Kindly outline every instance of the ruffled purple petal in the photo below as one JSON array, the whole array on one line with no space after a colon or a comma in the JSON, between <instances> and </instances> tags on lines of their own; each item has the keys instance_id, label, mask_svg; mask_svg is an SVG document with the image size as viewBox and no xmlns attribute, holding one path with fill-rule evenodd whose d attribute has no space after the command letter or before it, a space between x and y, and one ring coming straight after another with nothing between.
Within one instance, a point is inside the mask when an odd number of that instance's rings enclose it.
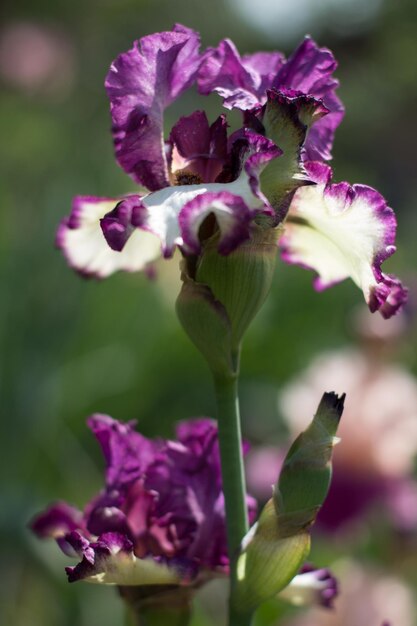
<instances>
[{"instance_id":1,"label":"ruffled purple petal","mask_svg":"<svg viewBox=\"0 0 417 626\"><path fill-rule=\"evenodd\" d=\"M335 130L344 116L344 107L335 92L339 82L332 76L338 65L328 48L319 48L311 38L307 37L285 62L281 53L258 53L241 57L233 43L226 39L215 48L208 50L201 65L198 78L200 93L207 94L215 91L222 97L226 108L237 108L246 112L265 104L267 97L267 90L272 88L279 91L295 90L306 96L321 100L323 105L329 114L325 118L312 120L314 123L307 137L303 152L305 160L330 159Z\"/></svg>"},{"instance_id":2,"label":"ruffled purple petal","mask_svg":"<svg viewBox=\"0 0 417 626\"><path fill-rule=\"evenodd\" d=\"M214 182L222 169L227 157L227 124L225 116L220 116L210 127L206 114L200 110L188 116L180 118L171 131L170 140L173 148L172 152L171 169L177 184L185 184L195 182Z\"/></svg>"},{"instance_id":3,"label":"ruffled purple petal","mask_svg":"<svg viewBox=\"0 0 417 626\"><path fill-rule=\"evenodd\" d=\"M75 551L81 552L82 560L75 566L66 568L69 582L84 580L91 582L108 584L140 586L145 585L158 585L177 584L181 581L178 573L173 569L152 559L141 559L136 557L133 550L133 545L130 540L120 533L106 533L98 537L97 541L91 542L86 541L75 532L66 537L68 544L73 545Z\"/></svg>"},{"instance_id":4,"label":"ruffled purple petal","mask_svg":"<svg viewBox=\"0 0 417 626\"><path fill-rule=\"evenodd\" d=\"M381 263L395 252L396 219L394 213L385 200L376 190L364 185L350 185L346 182L335 184L321 182L314 186L305 187L298 190L291 204L284 234L280 241L283 259L289 263L293 263L315 270L318 275L314 284L317 290L322 290L349 277L361 288L371 311L379 310L383 317L388 318L397 312L406 301L407 292L398 279L381 271ZM306 164L307 169L311 175L322 181L328 179L329 170L320 164Z\"/></svg>"},{"instance_id":5,"label":"ruffled purple petal","mask_svg":"<svg viewBox=\"0 0 417 626\"><path fill-rule=\"evenodd\" d=\"M125 495L118 492L112 494L110 491L110 495L106 493L94 501L87 507L86 516L88 515L87 525L89 532L96 536L107 532L118 532L130 537L130 532L129 525L126 514L118 507L123 505L125 500ZM110 500L116 500L117 504L112 505ZM106 500L110 501L106 506Z\"/></svg>"},{"instance_id":6,"label":"ruffled purple petal","mask_svg":"<svg viewBox=\"0 0 417 626\"><path fill-rule=\"evenodd\" d=\"M266 92L273 84L273 82L279 70L283 65L285 61L284 55L281 52L276 51L272 52L259 52L251 54L243 55L241 59L243 66L256 77L257 91L261 98L263 97Z\"/></svg>"},{"instance_id":7,"label":"ruffled purple petal","mask_svg":"<svg viewBox=\"0 0 417 626\"><path fill-rule=\"evenodd\" d=\"M208 49L204 56L198 75L198 84L200 93L207 95L214 91L221 96L225 107L231 109L235 107L243 109L251 109L259 103L259 95L256 90L261 86L261 80L257 72L250 68L246 69L243 64L240 55L232 41L225 39L215 48Z\"/></svg>"},{"instance_id":8,"label":"ruffled purple petal","mask_svg":"<svg viewBox=\"0 0 417 626\"><path fill-rule=\"evenodd\" d=\"M78 196L74 199L70 216L62 221L57 231L56 242L57 247L61 249L69 265L84 277L104 278L119 270L130 271L138 271L146 268L148 264L160 256L160 243L152 234L144 232L132 232L123 214L124 206L133 201L130 197L121 202L116 199L99 198L90 196ZM103 234L100 221L107 217L103 229L114 249L110 247ZM117 247L124 249L121 253L117 251ZM116 220L116 214L122 216Z\"/></svg>"},{"instance_id":9,"label":"ruffled purple petal","mask_svg":"<svg viewBox=\"0 0 417 626\"><path fill-rule=\"evenodd\" d=\"M241 57L232 41L225 39L215 48L208 49L204 57L198 76L198 82L200 93L207 95L215 91L222 97L224 106L229 109L236 108L243 110L249 110L266 101L266 90L271 87L279 69L283 62L283 55L279 52L261 52Z\"/></svg>"},{"instance_id":10,"label":"ruffled purple petal","mask_svg":"<svg viewBox=\"0 0 417 626\"><path fill-rule=\"evenodd\" d=\"M344 108L339 99L335 96L330 96L324 100L330 113L312 126L308 133L304 148L303 157L306 160L317 160L321 159L328 160L332 158L331 150L334 142L335 131L343 119L344 115ZM332 104L331 99L335 102Z\"/></svg>"},{"instance_id":11,"label":"ruffled purple petal","mask_svg":"<svg viewBox=\"0 0 417 626\"><path fill-rule=\"evenodd\" d=\"M177 431L178 442L167 442L164 460L155 463L148 471L145 487L160 494L156 507L156 513L160 521L168 526L174 523L176 528L175 541L177 555L190 561L196 561L208 569L224 569L228 567L228 559L226 539L224 500L222 489L220 459L217 428L213 420L199 419L179 424ZM251 520L255 517L256 505L253 499L248 496L247 502ZM170 485L170 490L162 488L168 481Z\"/></svg>"},{"instance_id":12,"label":"ruffled purple petal","mask_svg":"<svg viewBox=\"0 0 417 626\"><path fill-rule=\"evenodd\" d=\"M93 562L93 551L90 545L90 541L82 533L77 530L75 530L57 538L57 542L63 553L72 558L85 557L89 562Z\"/></svg>"},{"instance_id":13,"label":"ruffled purple petal","mask_svg":"<svg viewBox=\"0 0 417 626\"><path fill-rule=\"evenodd\" d=\"M130 236L133 232L134 228L131 223L132 208L136 206L142 206L142 202L140 196L136 195L132 195L119 202L113 210L105 215L100 221L101 229L106 240L111 249L120 252L122 251Z\"/></svg>"},{"instance_id":14,"label":"ruffled purple petal","mask_svg":"<svg viewBox=\"0 0 417 626\"><path fill-rule=\"evenodd\" d=\"M123 423L101 414L93 414L87 421L89 427L93 432L101 447L106 463L106 483L109 488L120 488L135 481L143 475L149 465L153 460L155 455L161 446L161 442L149 440L133 429L134 422Z\"/></svg>"},{"instance_id":15,"label":"ruffled purple petal","mask_svg":"<svg viewBox=\"0 0 417 626\"><path fill-rule=\"evenodd\" d=\"M110 101L116 157L122 168L138 182L153 191L169 185L168 170L163 140L163 115L165 108L193 83L200 64L198 33L177 24L172 30L147 36L135 42L132 49L120 55L113 63L107 76L105 84Z\"/></svg>"},{"instance_id":16,"label":"ruffled purple petal","mask_svg":"<svg viewBox=\"0 0 417 626\"><path fill-rule=\"evenodd\" d=\"M35 534L41 538L57 538L75 530L83 529L85 526L82 512L64 502L57 502L49 507L46 511L36 516L30 523L30 527Z\"/></svg>"}]
</instances>

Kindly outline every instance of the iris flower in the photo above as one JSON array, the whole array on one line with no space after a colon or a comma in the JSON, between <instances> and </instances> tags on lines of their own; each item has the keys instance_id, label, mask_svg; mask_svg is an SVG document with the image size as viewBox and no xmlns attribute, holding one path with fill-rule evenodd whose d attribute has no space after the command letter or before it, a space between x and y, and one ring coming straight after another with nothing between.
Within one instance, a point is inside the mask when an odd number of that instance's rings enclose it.
<instances>
[{"instance_id":1,"label":"iris flower","mask_svg":"<svg viewBox=\"0 0 417 626\"><path fill-rule=\"evenodd\" d=\"M83 275L104 278L118 270L133 271L144 270L160 256L170 257L177 247L186 259L198 260L208 240L215 237L219 254L229 255L259 227L266 229L281 226L283 233L279 243L284 261L314 270L318 274L313 285L320 290L350 277L362 290L371 311L379 310L384 317L392 316L406 299L406 291L397 278L382 272L381 263L395 252L396 217L382 196L369 186L332 182L332 170L324 161L330 160L335 131L343 117L344 109L336 93L338 82L333 75L337 65L331 52L307 37L287 60L281 52L262 52L241 56L232 42L227 39L201 53L198 33L177 24L172 30L143 37L112 63L105 83L111 106L112 128L117 162L140 187L138 193L119 198L76 197L69 217L61 223L56 241L71 266ZM202 95L217 93L222 99L224 108L241 110L243 126L228 137L227 114L221 114L211 125L204 111L199 110L178 120L165 140L164 133L164 112L183 92L194 85Z\"/></svg>"},{"instance_id":2,"label":"iris flower","mask_svg":"<svg viewBox=\"0 0 417 626\"><path fill-rule=\"evenodd\" d=\"M57 502L33 519L31 528L41 538L54 538L66 556L80 559L78 565L66 567L69 582L83 581L127 587L140 587L154 589L156 584L162 591L169 585L185 588L197 587L214 577L223 577L228 574L229 566L226 537L224 496L222 486L217 426L212 420L201 418L180 423L177 428L177 440L149 440L133 429L133 422L121 423L106 415L96 414L89 418L88 424L101 446L106 465L105 488L81 511L64 502ZM328 570L311 568L307 565L294 579L283 595L289 602L316 604L330 608L337 593L337 583ZM247 503L250 521L254 522L257 502L248 494Z\"/></svg>"},{"instance_id":3,"label":"iris flower","mask_svg":"<svg viewBox=\"0 0 417 626\"><path fill-rule=\"evenodd\" d=\"M150 440L134 430L133 423L121 423L105 415L95 414L87 422L101 446L106 461L106 476L105 487L82 512L61 501L33 520L32 529L41 537L54 537L63 551L69 555L82 557L75 567L66 568L69 582L81 580L122 585L177 584L206 576L207 572L227 573L228 563L225 526L224 499L221 484L221 473L217 429L211 420L203 419L180 423L177 429L177 441ZM252 520L256 511L256 502L249 496L247 502Z\"/></svg>"}]
</instances>

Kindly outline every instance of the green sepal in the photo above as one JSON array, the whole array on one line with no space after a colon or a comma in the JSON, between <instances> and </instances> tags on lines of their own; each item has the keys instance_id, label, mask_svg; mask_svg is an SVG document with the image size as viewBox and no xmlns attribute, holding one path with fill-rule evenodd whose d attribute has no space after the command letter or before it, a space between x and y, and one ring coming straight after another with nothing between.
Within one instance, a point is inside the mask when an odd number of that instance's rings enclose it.
<instances>
[{"instance_id":1,"label":"green sepal","mask_svg":"<svg viewBox=\"0 0 417 626\"><path fill-rule=\"evenodd\" d=\"M215 299L223 305L230 321L232 350L237 351L246 330L267 298L271 287L277 260L277 241L281 233L279 228L272 228L264 229L255 225L250 239L243 243L233 252L226 256L219 254L217 250L217 242L215 238L207 243L197 265L196 274L196 281L209 287Z\"/></svg>"},{"instance_id":2,"label":"green sepal","mask_svg":"<svg viewBox=\"0 0 417 626\"><path fill-rule=\"evenodd\" d=\"M261 603L275 596L286 587L296 574L309 553L310 547L310 534L306 531L297 532L291 536L281 537L279 522L272 498L263 509L252 536L247 538L247 545L243 549L238 561L236 589L234 597L235 609L242 613L256 609Z\"/></svg>"},{"instance_id":3,"label":"green sepal","mask_svg":"<svg viewBox=\"0 0 417 626\"><path fill-rule=\"evenodd\" d=\"M316 120L328 112L320 101L307 96L289 97L274 90L269 90L267 102L262 120L266 136L274 142L283 152L281 156L271 161L261 173L260 178L261 189L281 219L285 216L294 191L301 186L312 184L306 173L301 160L301 148L305 140L309 126Z\"/></svg>"},{"instance_id":4,"label":"green sepal","mask_svg":"<svg viewBox=\"0 0 417 626\"><path fill-rule=\"evenodd\" d=\"M309 552L310 546L309 528L314 522L327 494L331 478L331 459L333 447L338 440L336 434L343 408L344 394L340 398L334 393L325 393L319 405L317 412L308 428L293 443L286 457L272 497L262 511L257 524L253 527L244 540L238 562L235 609L242 612L254 609L263 602L277 595L293 579Z\"/></svg>"},{"instance_id":5,"label":"green sepal","mask_svg":"<svg viewBox=\"0 0 417 626\"><path fill-rule=\"evenodd\" d=\"M215 299L212 292L206 285L200 284L183 274L183 284L176 302L176 312L179 320L189 338L205 358L212 372L216 375L228 377L235 372L235 365L232 358L232 332L229 318L223 305Z\"/></svg>"}]
</instances>

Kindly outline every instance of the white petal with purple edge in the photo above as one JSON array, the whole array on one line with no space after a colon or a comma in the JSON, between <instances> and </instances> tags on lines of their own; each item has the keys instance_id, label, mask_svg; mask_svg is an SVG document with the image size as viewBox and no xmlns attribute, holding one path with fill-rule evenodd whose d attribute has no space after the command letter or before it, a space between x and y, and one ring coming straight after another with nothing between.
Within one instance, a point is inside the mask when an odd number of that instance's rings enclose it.
<instances>
[{"instance_id":1,"label":"white petal with purple edge","mask_svg":"<svg viewBox=\"0 0 417 626\"><path fill-rule=\"evenodd\" d=\"M69 264L81 274L104 278L118 270L135 271L143 269L162 254L166 257L172 256L176 246L182 246L186 243L196 251L198 247L195 240L198 228L205 216L212 212L216 217L221 233L219 248L226 254L249 236L249 223L257 213L274 214L259 187L259 174L270 161L281 155L281 151L268 140L249 131L242 139L246 144L240 176L234 182L170 186L151 193L142 198L134 195L127 196L122 200L80 196L75 198L70 216L61 223L57 236L57 245L64 253ZM187 210L188 218L180 219L182 212L191 202L193 211ZM207 195L211 202L195 202L199 195ZM191 230L196 234L190 237Z\"/></svg>"},{"instance_id":2,"label":"white petal with purple edge","mask_svg":"<svg viewBox=\"0 0 417 626\"><path fill-rule=\"evenodd\" d=\"M237 180L231 183L214 183L169 187L150 194L141 200L144 206L133 210L132 223L140 229L148 230L160 238L164 256L171 256L176 245L182 246L184 242L181 225L184 220L179 219L182 210L199 196L206 193L213 200L213 204L200 203L201 212L193 211L193 221L197 229L201 222L201 215L205 216L210 212L215 215L221 228L226 228L225 218L230 215L230 211L225 211L225 202L215 202L214 198L222 195L239 197L245 209L241 215L244 222L247 221L247 213L251 208L254 214L256 209L261 209L264 205L263 201L254 194L246 172L243 172Z\"/></svg>"},{"instance_id":3,"label":"white petal with purple edge","mask_svg":"<svg viewBox=\"0 0 417 626\"><path fill-rule=\"evenodd\" d=\"M196 254L200 253L199 230L206 217L211 213L215 214L220 233L218 248L221 253L228 254L242 242L250 237L250 223L256 212L250 210L241 197L224 191L219 193L206 193L188 202L183 208L179 216L179 221L183 237L183 245L186 250Z\"/></svg>"},{"instance_id":4,"label":"white petal with purple edge","mask_svg":"<svg viewBox=\"0 0 417 626\"><path fill-rule=\"evenodd\" d=\"M320 606L332 609L334 600L338 594L338 585L336 580L329 570L323 569L313 569L312 567L311 571L306 571L295 576L287 587L279 593L279 597L297 606Z\"/></svg>"},{"instance_id":5,"label":"white petal with purple edge","mask_svg":"<svg viewBox=\"0 0 417 626\"><path fill-rule=\"evenodd\" d=\"M322 290L349 277L361 288L372 311L379 309L384 317L389 317L397 311L406 298L406 293L397 279L383 274L380 269L381 263L395 252L395 242L396 221L394 213L387 205L384 199L375 189L362 185L351 186L347 183L322 184L300 188L296 193L290 207L283 236L280 241L284 260L316 271L318 275L314 283L316 290Z\"/></svg>"},{"instance_id":6,"label":"white petal with purple edge","mask_svg":"<svg viewBox=\"0 0 417 626\"><path fill-rule=\"evenodd\" d=\"M147 264L157 259L160 255L160 244L158 239L150 233L139 230L134 231L121 252L115 251L110 248L105 239L100 224L100 219L113 210L118 201L117 199L107 199L84 196L78 196L74 201L71 216L62 222L57 233L57 245L63 252L70 266L85 276L104 278L119 270L131 271L137 271L145 268Z\"/></svg>"}]
</instances>

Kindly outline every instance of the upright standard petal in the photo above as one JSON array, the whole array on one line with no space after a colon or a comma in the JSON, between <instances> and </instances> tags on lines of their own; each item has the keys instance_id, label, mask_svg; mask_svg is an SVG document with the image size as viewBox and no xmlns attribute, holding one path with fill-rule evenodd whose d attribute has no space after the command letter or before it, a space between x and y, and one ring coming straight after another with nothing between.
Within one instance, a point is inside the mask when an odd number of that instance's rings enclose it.
<instances>
[{"instance_id":1,"label":"upright standard petal","mask_svg":"<svg viewBox=\"0 0 417 626\"><path fill-rule=\"evenodd\" d=\"M113 211L116 205L120 202L116 199L99 198L88 196L78 196L74 199L70 216L62 221L57 232L56 243L57 247L61 249L69 265L83 276L99 278L104 278L119 270L132 271L142 270L150 263L160 257L160 245L158 239L150 233L136 230L132 233L128 242L124 232L118 234L118 241L124 238L127 243L123 248L123 252L116 251L109 246L100 227L100 220ZM118 226L123 230L126 226L125 220ZM116 239L113 222L112 241Z\"/></svg>"},{"instance_id":2,"label":"upright standard petal","mask_svg":"<svg viewBox=\"0 0 417 626\"><path fill-rule=\"evenodd\" d=\"M306 160L330 159L335 130L342 120L344 113L344 108L335 91L340 83L332 76L338 66L331 51L326 48L320 48L311 38L306 37L286 62L281 53L258 53L241 57L233 43L229 40L222 41L217 48L209 49L205 55L199 71L198 82L201 93L208 94L214 91L220 95L226 108L237 108L243 111L248 111L265 104L267 97L267 90L272 88L279 91L296 90L303 95L320 99L329 113L324 119L316 119L308 135L304 149Z\"/></svg>"},{"instance_id":3,"label":"upright standard petal","mask_svg":"<svg viewBox=\"0 0 417 626\"><path fill-rule=\"evenodd\" d=\"M158 441L151 441L133 429L135 422L122 423L108 416L100 414L93 414L87 421L89 427L92 431L100 444L106 463L106 485L111 488L118 488L131 483L142 476L151 462L161 445Z\"/></svg>"},{"instance_id":4,"label":"upright standard petal","mask_svg":"<svg viewBox=\"0 0 417 626\"><path fill-rule=\"evenodd\" d=\"M315 288L319 291L350 277L362 290L371 312L378 310L387 319L397 312L406 299L407 293L398 279L381 271L381 263L395 252L396 219L394 213L380 194L370 187L356 184L352 186L345 182L330 184L331 172L329 167L318 163L306 164L310 176L318 184L299 189L296 193L290 207L284 233L280 243L284 260L316 271L318 275L314 282Z\"/></svg>"},{"instance_id":5,"label":"upright standard petal","mask_svg":"<svg viewBox=\"0 0 417 626\"><path fill-rule=\"evenodd\" d=\"M262 52L242 57L231 40L225 39L215 48L209 49L205 55L199 72L198 83L200 92L207 95L215 91L223 98L224 106L229 109L236 108L244 110L250 109L264 103L266 99L266 89L270 87L283 61L283 55L278 52Z\"/></svg>"},{"instance_id":6,"label":"upright standard petal","mask_svg":"<svg viewBox=\"0 0 417 626\"><path fill-rule=\"evenodd\" d=\"M200 62L198 33L177 24L173 30L146 36L135 42L132 49L120 55L112 64L105 82L106 89L110 100L116 156L120 166L137 181L152 191L169 185L168 169L163 138L163 114L166 107L191 85L195 78Z\"/></svg>"}]
</instances>

